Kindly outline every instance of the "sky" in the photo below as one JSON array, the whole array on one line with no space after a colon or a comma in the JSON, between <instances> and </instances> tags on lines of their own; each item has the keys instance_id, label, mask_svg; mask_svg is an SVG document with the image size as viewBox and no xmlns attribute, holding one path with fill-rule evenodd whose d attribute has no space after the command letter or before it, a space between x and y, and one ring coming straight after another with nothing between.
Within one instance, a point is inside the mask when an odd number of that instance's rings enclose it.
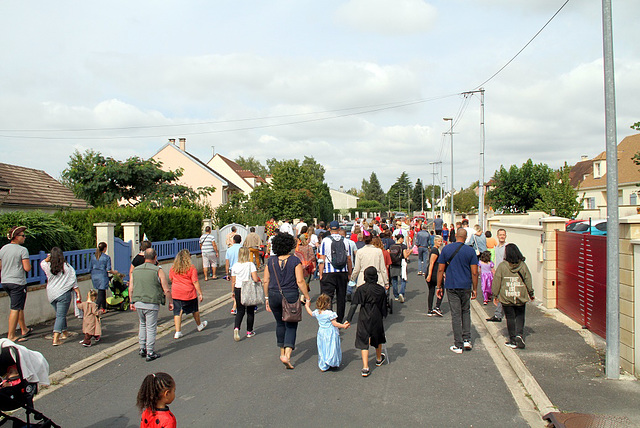
<instances>
[{"instance_id":1,"label":"sky","mask_svg":"<svg viewBox=\"0 0 640 428\"><path fill-rule=\"evenodd\" d=\"M489 81L547 22L566 0L332 0L124 1L98 2L62 1L0 1L0 49L4 64L0 69L0 162L41 169L58 179L74 151L92 149L117 159L152 156L171 138L186 137L186 150L207 163L214 151L232 159L252 156L264 163L269 158L288 159L312 156L326 168L325 181L333 188L358 188L375 171L385 192L405 170L412 181L451 183L450 123L442 118L454 118L453 185L462 189L480 178L482 135L480 94L461 95L484 87L485 182L498 168L531 160L557 168L565 162L575 164L584 154L590 158L605 150L604 81L602 59L602 5L600 0L571 0L520 56ZM612 1L618 141L637 132L629 127L640 120L640 53L639 0Z\"/></svg>"}]
</instances>

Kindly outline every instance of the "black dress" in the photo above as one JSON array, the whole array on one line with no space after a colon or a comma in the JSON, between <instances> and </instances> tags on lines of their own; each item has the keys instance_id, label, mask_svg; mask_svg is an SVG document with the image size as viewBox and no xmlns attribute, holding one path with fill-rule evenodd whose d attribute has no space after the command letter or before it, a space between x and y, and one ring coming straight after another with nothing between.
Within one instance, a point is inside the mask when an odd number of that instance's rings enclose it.
<instances>
[{"instance_id":1,"label":"black dress","mask_svg":"<svg viewBox=\"0 0 640 428\"><path fill-rule=\"evenodd\" d=\"M349 313L348 320L351 320L355 312L357 305L361 306L358 318L355 345L356 349L367 350L369 346L376 347L380 344L386 343L383 320L386 315L386 300L387 298L385 288L376 283L366 283L357 288L353 297Z\"/></svg>"}]
</instances>

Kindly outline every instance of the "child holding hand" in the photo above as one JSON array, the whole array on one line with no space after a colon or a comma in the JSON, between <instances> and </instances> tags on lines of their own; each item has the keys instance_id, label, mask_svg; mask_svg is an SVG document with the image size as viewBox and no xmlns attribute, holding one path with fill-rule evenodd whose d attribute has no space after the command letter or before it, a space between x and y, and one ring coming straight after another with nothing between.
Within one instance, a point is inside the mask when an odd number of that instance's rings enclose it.
<instances>
[{"instance_id":1,"label":"child holding hand","mask_svg":"<svg viewBox=\"0 0 640 428\"><path fill-rule=\"evenodd\" d=\"M493 279L495 272L494 264L491 260L491 254L489 251L485 251L480 254L479 261L479 272L481 283L481 287L483 294L484 302L486 306L491 299L492 293L492 287Z\"/></svg>"},{"instance_id":2,"label":"child holding hand","mask_svg":"<svg viewBox=\"0 0 640 428\"><path fill-rule=\"evenodd\" d=\"M162 427L167 428L177 428L177 422L175 417L168 407L174 400L176 387L174 379L167 373L160 372L147 375L143 381L137 396L137 406L142 412L140 428Z\"/></svg>"},{"instance_id":3,"label":"child holding hand","mask_svg":"<svg viewBox=\"0 0 640 428\"><path fill-rule=\"evenodd\" d=\"M309 315L316 318L319 325L317 337L318 357L318 365L321 371L326 371L330 369L339 367L341 362L342 356L339 332L338 328L348 329L350 325L348 322L344 323L337 322L337 314L331 310L331 297L326 294L321 294L316 301L316 309L311 312L309 299L305 303L305 307Z\"/></svg>"}]
</instances>

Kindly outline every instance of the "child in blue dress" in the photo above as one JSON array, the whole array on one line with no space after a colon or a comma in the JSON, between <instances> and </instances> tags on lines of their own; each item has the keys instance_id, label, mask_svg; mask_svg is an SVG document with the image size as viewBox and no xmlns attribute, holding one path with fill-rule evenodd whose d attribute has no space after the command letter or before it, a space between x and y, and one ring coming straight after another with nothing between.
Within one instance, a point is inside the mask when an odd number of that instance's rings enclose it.
<instances>
[{"instance_id":1,"label":"child in blue dress","mask_svg":"<svg viewBox=\"0 0 640 428\"><path fill-rule=\"evenodd\" d=\"M342 356L340 340L338 328L348 329L351 324L347 323L337 323L337 314L331 310L331 298L326 294L321 294L316 301L316 309L311 312L310 305L310 301L306 300L305 307L310 316L317 318L319 326L317 337L318 355L318 365L321 371L326 371L333 367L336 368L340 366Z\"/></svg>"}]
</instances>

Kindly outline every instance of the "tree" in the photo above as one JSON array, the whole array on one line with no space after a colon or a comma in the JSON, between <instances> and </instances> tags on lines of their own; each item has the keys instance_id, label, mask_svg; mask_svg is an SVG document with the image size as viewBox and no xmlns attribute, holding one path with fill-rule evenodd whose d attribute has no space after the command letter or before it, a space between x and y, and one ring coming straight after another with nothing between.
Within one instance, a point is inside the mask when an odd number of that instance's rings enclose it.
<instances>
[{"instance_id":1,"label":"tree","mask_svg":"<svg viewBox=\"0 0 640 428\"><path fill-rule=\"evenodd\" d=\"M145 160L135 156L122 162L110 157L105 157L98 152L89 149L82 154L76 150L71 157L68 163L68 167L62 173L63 183L71 189L76 197L84 199L94 206L104 206L116 204L123 199L127 205L135 206L141 203L146 203L152 206L192 204L216 190L213 187L194 189L176 183L182 174L182 170L170 171L161 170L161 163L152 159Z\"/></svg>"},{"instance_id":2,"label":"tree","mask_svg":"<svg viewBox=\"0 0 640 428\"><path fill-rule=\"evenodd\" d=\"M240 156L234 160L242 169L251 171L255 175L263 178L269 175L269 171L267 167L262 164L256 159L252 156L245 158Z\"/></svg>"},{"instance_id":3,"label":"tree","mask_svg":"<svg viewBox=\"0 0 640 428\"><path fill-rule=\"evenodd\" d=\"M486 194L487 202L492 205L496 211L513 212L525 212L535 206L537 200L541 197L540 190L548 185L553 170L544 164L534 164L530 158L519 169L516 165L512 165L508 170L501 166L499 170L494 174L493 179L495 187Z\"/></svg>"},{"instance_id":4,"label":"tree","mask_svg":"<svg viewBox=\"0 0 640 428\"><path fill-rule=\"evenodd\" d=\"M441 187L438 185L429 184L425 186L424 194L425 202L425 210L427 206L427 200L431 204L437 204L440 198Z\"/></svg>"},{"instance_id":5,"label":"tree","mask_svg":"<svg viewBox=\"0 0 640 428\"><path fill-rule=\"evenodd\" d=\"M386 196L387 198L386 205L397 211L407 210L409 205L410 195L412 188L408 174L404 170L394 183L390 188Z\"/></svg>"},{"instance_id":6,"label":"tree","mask_svg":"<svg viewBox=\"0 0 640 428\"><path fill-rule=\"evenodd\" d=\"M635 123L629 127L633 128L632 129L640 131L640 122L637 122Z\"/></svg>"},{"instance_id":7,"label":"tree","mask_svg":"<svg viewBox=\"0 0 640 428\"><path fill-rule=\"evenodd\" d=\"M362 197L367 200L376 201L383 203L385 200L385 193L382 188L375 172L372 172L370 177L368 181L363 178L362 187Z\"/></svg>"},{"instance_id":8,"label":"tree","mask_svg":"<svg viewBox=\"0 0 640 428\"><path fill-rule=\"evenodd\" d=\"M575 218L582 206L582 200L578 198L578 191L571 186L569 173L572 168L565 162L564 166L550 174L550 178L547 186L543 186L540 190L540 197L536 202L535 208L550 214L553 209L555 210L555 215L568 218Z\"/></svg>"},{"instance_id":9,"label":"tree","mask_svg":"<svg viewBox=\"0 0 640 428\"><path fill-rule=\"evenodd\" d=\"M477 212L479 204L479 199L476 193L476 189L478 188L478 180L465 189L463 189L459 192L455 193L454 198L454 207L458 212L462 212L467 213Z\"/></svg>"},{"instance_id":10,"label":"tree","mask_svg":"<svg viewBox=\"0 0 640 428\"><path fill-rule=\"evenodd\" d=\"M301 217L307 219L317 218L324 221L332 220L333 213L333 206L328 186L324 181L324 167L316 162L313 157L305 157L304 161L294 160L284 160L268 159L267 163L272 174L273 178L271 185L263 184L255 188L251 195L251 199L257 209L269 216L273 216L280 219L287 218L292 219Z\"/></svg>"},{"instance_id":11,"label":"tree","mask_svg":"<svg viewBox=\"0 0 640 428\"><path fill-rule=\"evenodd\" d=\"M423 207L423 201L428 200L429 196L425 193L423 184L422 180L418 177L412 191L412 195L411 199L416 209L420 208L421 211Z\"/></svg>"}]
</instances>

